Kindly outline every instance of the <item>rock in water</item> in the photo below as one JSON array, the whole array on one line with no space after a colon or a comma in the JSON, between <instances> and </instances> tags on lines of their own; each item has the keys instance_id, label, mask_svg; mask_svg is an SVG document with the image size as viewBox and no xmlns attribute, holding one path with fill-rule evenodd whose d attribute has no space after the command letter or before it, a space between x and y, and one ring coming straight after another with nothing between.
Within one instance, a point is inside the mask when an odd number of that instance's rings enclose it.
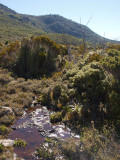
<instances>
[{"instance_id":1,"label":"rock in water","mask_svg":"<svg viewBox=\"0 0 120 160\"><path fill-rule=\"evenodd\" d=\"M6 147L12 147L14 143L14 140L8 139L2 139L1 141L0 139L0 144L1 144Z\"/></svg>"}]
</instances>

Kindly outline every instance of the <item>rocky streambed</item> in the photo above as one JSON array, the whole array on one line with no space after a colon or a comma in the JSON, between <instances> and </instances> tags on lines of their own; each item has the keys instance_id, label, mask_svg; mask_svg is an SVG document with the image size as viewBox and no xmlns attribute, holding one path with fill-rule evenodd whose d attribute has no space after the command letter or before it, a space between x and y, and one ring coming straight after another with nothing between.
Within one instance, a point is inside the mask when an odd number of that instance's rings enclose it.
<instances>
[{"instance_id":1,"label":"rocky streambed","mask_svg":"<svg viewBox=\"0 0 120 160\"><path fill-rule=\"evenodd\" d=\"M40 146L40 144L44 143L46 137L57 138L61 139L59 140L64 140L71 137L78 138L79 140L79 135L77 135L74 133L62 123L56 124L51 124L50 121L50 114L53 113L46 108L48 107L44 107L38 106L34 108L30 108L24 115L24 116L17 120L16 121L11 127L13 130L13 131L9 136L8 138L13 140L17 138L18 140L19 138L25 140L27 143L26 147L15 147L15 153L20 157L26 160L32 160L37 159L33 156L33 152L34 154L36 148Z\"/></svg>"}]
</instances>

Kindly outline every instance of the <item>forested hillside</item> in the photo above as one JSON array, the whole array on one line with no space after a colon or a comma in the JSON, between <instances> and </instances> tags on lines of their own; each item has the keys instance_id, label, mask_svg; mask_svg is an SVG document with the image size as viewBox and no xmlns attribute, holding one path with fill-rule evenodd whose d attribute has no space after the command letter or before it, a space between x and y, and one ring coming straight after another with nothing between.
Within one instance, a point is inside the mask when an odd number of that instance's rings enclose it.
<instances>
[{"instance_id":1,"label":"forested hillside","mask_svg":"<svg viewBox=\"0 0 120 160\"><path fill-rule=\"evenodd\" d=\"M86 41L97 43L107 42L112 41L108 39L106 39L100 36L87 27L81 24L76 23L61 16L57 15L53 15L37 16L27 15L16 13L16 12L1 4L0 5L0 26L1 24L0 31L0 40L5 40L3 41L10 40L18 40L22 38L23 37L29 37L33 35L36 36L43 35L47 35L48 37L52 37L52 39L55 40L60 43L64 43L65 40L72 44L80 44L80 39L83 38L83 33L84 31L84 36ZM58 34L65 34L67 35L67 39L64 38L66 37ZM61 41L60 39L59 37L61 37ZM69 40L69 41L67 40L68 38Z\"/></svg>"}]
</instances>

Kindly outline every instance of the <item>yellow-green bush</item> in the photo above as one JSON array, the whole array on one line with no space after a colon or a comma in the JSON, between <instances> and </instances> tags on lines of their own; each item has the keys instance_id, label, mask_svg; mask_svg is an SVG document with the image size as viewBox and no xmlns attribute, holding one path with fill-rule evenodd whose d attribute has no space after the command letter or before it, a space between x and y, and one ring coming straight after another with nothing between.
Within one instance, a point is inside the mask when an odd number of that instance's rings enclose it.
<instances>
[{"instance_id":1,"label":"yellow-green bush","mask_svg":"<svg viewBox=\"0 0 120 160\"><path fill-rule=\"evenodd\" d=\"M60 85L56 85L53 90L53 99L58 99L61 93L61 86Z\"/></svg>"},{"instance_id":2,"label":"yellow-green bush","mask_svg":"<svg viewBox=\"0 0 120 160\"><path fill-rule=\"evenodd\" d=\"M73 78L74 85L77 89L79 94L83 94L81 93L84 92L86 93L86 97L92 102L99 102L99 98L100 99L103 101L104 101L108 91L109 91L110 87L110 84L106 74L105 73L100 63L96 62L92 62L94 63L90 63L90 64L83 67L82 68Z\"/></svg>"},{"instance_id":3,"label":"yellow-green bush","mask_svg":"<svg viewBox=\"0 0 120 160\"><path fill-rule=\"evenodd\" d=\"M114 77L118 79L119 81L120 79L120 51L113 49L109 50L108 50L107 54L108 52L108 57L103 58L101 61L101 62L105 69L114 75Z\"/></svg>"},{"instance_id":4,"label":"yellow-green bush","mask_svg":"<svg viewBox=\"0 0 120 160\"><path fill-rule=\"evenodd\" d=\"M0 128L0 135L5 135L9 133L10 133L11 129L10 129L4 125L1 125Z\"/></svg>"},{"instance_id":5,"label":"yellow-green bush","mask_svg":"<svg viewBox=\"0 0 120 160\"><path fill-rule=\"evenodd\" d=\"M11 43L5 46L2 46L1 50L0 48L0 66L5 67L12 70L13 71L17 74L17 76L28 78L34 77L37 78L42 75L46 74L50 74L51 72L55 71L57 66L56 65L58 55L63 55L65 51L65 47L63 47L54 42L47 37L43 36L41 36L34 38L35 37L27 38L23 38L21 42L22 43L18 42Z\"/></svg>"},{"instance_id":6,"label":"yellow-green bush","mask_svg":"<svg viewBox=\"0 0 120 160\"><path fill-rule=\"evenodd\" d=\"M57 113L53 113L50 117L50 121L53 123L61 122L62 120L62 112L55 112Z\"/></svg>"},{"instance_id":7,"label":"yellow-green bush","mask_svg":"<svg viewBox=\"0 0 120 160\"><path fill-rule=\"evenodd\" d=\"M103 56L98 55L100 54L94 53L90 55L89 56L89 60L88 61L89 63L94 61L99 62L102 57Z\"/></svg>"}]
</instances>

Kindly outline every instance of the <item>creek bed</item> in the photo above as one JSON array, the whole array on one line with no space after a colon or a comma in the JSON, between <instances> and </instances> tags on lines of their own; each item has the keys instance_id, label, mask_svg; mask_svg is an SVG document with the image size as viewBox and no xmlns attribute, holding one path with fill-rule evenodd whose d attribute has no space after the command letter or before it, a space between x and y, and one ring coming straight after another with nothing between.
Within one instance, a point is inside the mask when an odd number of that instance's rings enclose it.
<instances>
[{"instance_id":1,"label":"creek bed","mask_svg":"<svg viewBox=\"0 0 120 160\"><path fill-rule=\"evenodd\" d=\"M12 133L10 134L8 138L13 139L13 140L17 138L18 140L19 138L24 140L28 143L27 144L25 148L21 147L15 147L14 152L20 157L26 160L35 160L35 158L32 154L34 153L36 147L38 147L44 142L45 138L46 137L59 138L62 140L64 140L68 138L73 137L79 138L79 136L77 134L75 137L74 133L72 133L70 129L64 126L66 125L62 124L51 124L50 122L50 118L49 118L51 111L50 111L45 107L43 107L39 106L41 107L32 108L32 109L30 108L24 116L17 120L16 121L16 122L10 127L14 129Z\"/></svg>"}]
</instances>

